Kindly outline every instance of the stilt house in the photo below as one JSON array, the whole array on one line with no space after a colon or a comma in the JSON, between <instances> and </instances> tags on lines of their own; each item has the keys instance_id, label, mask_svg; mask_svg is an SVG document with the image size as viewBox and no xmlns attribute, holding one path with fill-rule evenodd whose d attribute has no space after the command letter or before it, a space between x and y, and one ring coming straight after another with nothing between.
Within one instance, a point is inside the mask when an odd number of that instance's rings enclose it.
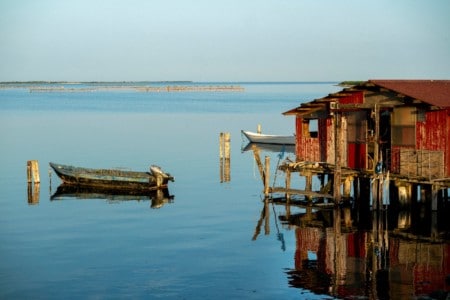
<instances>
[{"instance_id":1,"label":"stilt house","mask_svg":"<svg viewBox=\"0 0 450 300\"><path fill-rule=\"evenodd\" d=\"M296 119L296 155L297 161L323 162L335 165L337 157L341 166L364 172L375 172L376 167L382 165L384 170L389 170L391 174L428 181L444 180L450 178L450 80L370 80L301 105L283 114L294 115Z\"/></svg>"}]
</instances>

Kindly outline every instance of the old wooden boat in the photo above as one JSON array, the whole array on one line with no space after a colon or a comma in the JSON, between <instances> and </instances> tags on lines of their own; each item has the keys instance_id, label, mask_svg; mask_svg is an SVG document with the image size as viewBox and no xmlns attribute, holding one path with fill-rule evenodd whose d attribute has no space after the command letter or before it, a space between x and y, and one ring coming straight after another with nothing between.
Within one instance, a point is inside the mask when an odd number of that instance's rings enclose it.
<instances>
[{"instance_id":1,"label":"old wooden boat","mask_svg":"<svg viewBox=\"0 0 450 300\"><path fill-rule=\"evenodd\" d=\"M49 164L64 184L88 187L99 187L121 190L153 190L163 188L167 188L169 181L174 181L174 178L169 174L162 171L158 166L152 165L150 168L149 172L128 171L115 169L96 169L77 167L49 162Z\"/></svg>"},{"instance_id":2,"label":"old wooden boat","mask_svg":"<svg viewBox=\"0 0 450 300\"><path fill-rule=\"evenodd\" d=\"M295 137L294 135L288 136L276 135L264 134L247 131L242 130L242 133L250 142L255 143L273 144L286 145L295 145Z\"/></svg>"}]
</instances>

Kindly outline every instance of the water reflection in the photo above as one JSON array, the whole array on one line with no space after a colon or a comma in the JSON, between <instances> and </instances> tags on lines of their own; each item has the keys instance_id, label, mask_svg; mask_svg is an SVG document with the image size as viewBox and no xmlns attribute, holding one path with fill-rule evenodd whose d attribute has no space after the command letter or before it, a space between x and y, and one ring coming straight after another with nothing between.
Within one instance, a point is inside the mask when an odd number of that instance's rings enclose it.
<instances>
[{"instance_id":1,"label":"water reflection","mask_svg":"<svg viewBox=\"0 0 450 300\"><path fill-rule=\"evenodd\" d=\"M174 196L170 194L168 189L161 189L149 191L137 190L122 190L103 188L82 187L64 184L61 184L57 189L55 193L51 196L51 200L63 200L67 198L84 199L104 199L108 201L108 203L112 203L124 201L145 201L150 200L151 202L150 208L160 208L166 204L174 202Z\"/></svg>"},{"instance_id":2,"label":"water reflection","mask_svg":"<svg viewBox=\"0 0 450 300\"><path fill-rule=\"evenodd\" d=\"M39 204L40 192L40 183L34 183L34 184L29 182L27 185L27 192L28 204L31 205Z\"/></svg>"},{"instance_id":3,"label":"water reflection","mask_svg":"<svg viewBox=\"0 0 450 300\"><path fill-rule=\"evenodd\" d=\"M261 151L279 153L295 153L295 145L280 145L274 144L254 143L251 142L240 148L242 152L259 150Z\"/></svg>"},{"instance_id":4,"label":"water reflection","mask_svg":"<svg viewBox=\"0 0 450 300\"><path fill-rule=\"evenodd\" d=\"M386 208L378 211L358 211L352 206L320 209L310 207L303 213L292 214L287 210L285 215L278 217L282 222L295 230L296 246L294 261L294 268L285 270L290 287L306 289L318 294L326 294L339 298L400 299L408 299L425 295L437 299L446 299L450 288L450 245L448 240L433 236L433 222L424 222L420 212L390 210ZM446 231L448 226L435 228L439 232ZM418 223L422 226L408 226ZM264 203L265 210L268 204Z\"/></svg>"}]
</instances>

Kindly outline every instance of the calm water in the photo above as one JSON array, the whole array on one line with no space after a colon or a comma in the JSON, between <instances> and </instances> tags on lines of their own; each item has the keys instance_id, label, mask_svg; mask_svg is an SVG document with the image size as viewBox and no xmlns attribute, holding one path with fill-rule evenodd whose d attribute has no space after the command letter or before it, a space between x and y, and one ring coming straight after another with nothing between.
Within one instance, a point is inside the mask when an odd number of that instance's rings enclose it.
<instances>
[{"instance_id":1,"label":"calm water","mask_svg":"<svg viewBox=\"0 0 450 300\"><path fill-rule=\"evenodd\" d=\"M295 226L296 220L287 221L288 217L306 213L304 208L292 207L287 215L286 206L266 204L262 201L262 184L251 152L240 151L246 143L241 136L240 129L256 130L257 124L262 124L263 132L285 134L294 133L294 117L282 117L281 113L313 99L340 90L332 83L234 83L245 88L244 92L214 92L144 93L135 91L49 92L32 93L26 88L0 89L0 191L0 299L56 299L167 298L196 299L200 298L299 299L329 299L348 295L370 298L374 293L365 274L355 275L353 265L367 264L357 255L347 254L350 258L342 264L348 272L322 264L323 250L316 241L328 241L329 231ZM156 163L176 178L168 189L173 199L159 208L153 208L150 199L125 201L105 199L99 195L72 197L68 195L51 200L60 182L56 175L48 172L49 161L82 166L100 168L115 167L146 171L150 164ZM218 138L220 132L231 132L231 182L220 181ZM31 159L39 159L41 180L37 203L29 205L26 178L26 162ZM427 290L417 292L417 282L392 275L390 288L397 295L409 297L432 292ZM398 273L415 271L408 268L409 261L400 261ZM279 152L261 152L272 157L273 170ZM448 253L448 244L431 251ZM397 249L408 247L398 241ZM400 292L393 288L400 281ZM351 236L352 241L361 241Z\"/></svg>"}]
</instances>

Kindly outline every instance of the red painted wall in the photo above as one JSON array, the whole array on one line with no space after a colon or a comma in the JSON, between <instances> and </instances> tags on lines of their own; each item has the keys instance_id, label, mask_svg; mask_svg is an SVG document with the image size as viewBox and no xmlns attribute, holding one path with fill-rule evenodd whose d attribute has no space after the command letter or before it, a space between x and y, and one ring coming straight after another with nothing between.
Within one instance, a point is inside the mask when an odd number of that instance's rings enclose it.
<instances>
[{"instance_id":1,"label":"red painted wall","mask_svg":"<svg viewBox=\"0 0 450 300\"><path fill-rule=\"evenodd\" d=\"M347 167L355 169L366 169L367 148L367 144L358 143L354 143L348 142L347 149L348 153L347 154ZM360 92L352 92L351 95L342 98L338 101L342 104L360 104L364 102L364 94L361 90Z\"/></svg>"},{"instance_id":2,"label":"red painted wall","mask_svg":"<svg viewBox=\"0 0 450 300\"><path fill-rule=\"evenodd\" d=\"M298 161L311 161L313 162L320 161L319 138L313 138L303 135L303 119L297 116L296 121L296 138L297 136L296 145L296 156Z\"/></svg>"},{"instance_id":3,"label":"red painted wall","mask_svg":"<svg viewBox=\"0 0 450 300\"><path fill-rule=\"evenodd\" d=\"M444 110L425 112L425 121L418 121L416 124L416 149L421 150L444 151L444 167L446 176L450 176L450 146L449 142L450 136L450 109Z\"/></svg>"}]
</instances>

